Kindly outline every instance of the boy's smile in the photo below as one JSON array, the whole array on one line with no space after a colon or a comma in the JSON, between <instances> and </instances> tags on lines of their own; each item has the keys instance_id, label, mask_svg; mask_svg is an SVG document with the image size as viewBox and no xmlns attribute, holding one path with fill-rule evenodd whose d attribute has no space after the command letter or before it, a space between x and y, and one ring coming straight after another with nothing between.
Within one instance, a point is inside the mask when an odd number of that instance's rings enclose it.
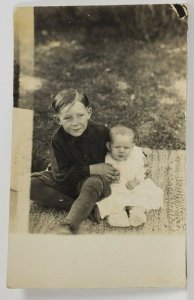
<instances>
[{"instance_id":1,"label":"boy's smile","mask_svg":"<svg viewBox=\"0 0 194 300\"><path fill-rule=\"evenodd\" d=\"M75 137L77 137L81 136L86 129L88 125L88 122L90 118L92 113L92 109L84 106L84 104L78 101L74 101L76 102L72 105L69 105L61 109L60 113L58 114L59 122L67 133Z\"/></svg>"}]
</instances>

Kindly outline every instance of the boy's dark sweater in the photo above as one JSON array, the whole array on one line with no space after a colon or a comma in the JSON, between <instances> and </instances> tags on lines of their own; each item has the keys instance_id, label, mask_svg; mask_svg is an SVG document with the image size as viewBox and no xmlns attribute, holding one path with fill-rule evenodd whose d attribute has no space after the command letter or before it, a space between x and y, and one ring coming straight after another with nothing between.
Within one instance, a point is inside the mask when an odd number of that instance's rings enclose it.
<instances>
[{"instance_id":1,"label":"boy's dark sweater","mask_svg":"<svg viewBox=\"0 0 194 300\"><path fill-rule=\"evenodd\" d=\"M106 143L109 139L109 129L103 125L90 121L89 120L88 126L84 133L79 137L74 137L65 132L62 126L57 129L52 138L51 145L50 154L51 168L52 174L55 180L60 183L67 185L71 188L76 188L77 184L86 177L89 176L89 165L105 162L104 161L107 150Z\"/></svg>"}]
</instances>

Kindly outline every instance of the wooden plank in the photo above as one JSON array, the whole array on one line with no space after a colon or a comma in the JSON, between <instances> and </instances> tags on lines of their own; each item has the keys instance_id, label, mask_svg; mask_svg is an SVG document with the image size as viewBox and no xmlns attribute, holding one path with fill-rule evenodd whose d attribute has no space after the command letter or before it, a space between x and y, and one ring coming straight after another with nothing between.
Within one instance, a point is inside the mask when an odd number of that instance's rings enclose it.
<instances>
[{"instance_id":1,"label":"wooden plank","mask_svg":"<svg viewBox=\"0 0 194 300\"><path fill-rule=\"evenodd\" d=\"M21 109L17 108L13 108L12 144L12 153L11 176L11 189L12 191L10 195L10 229L17 232L28 232L29 212L29 205L30 207L29 199L30 181L31 163L32 141L33 115L33 111L29 110Z\"/></svg>"}]
</instances>

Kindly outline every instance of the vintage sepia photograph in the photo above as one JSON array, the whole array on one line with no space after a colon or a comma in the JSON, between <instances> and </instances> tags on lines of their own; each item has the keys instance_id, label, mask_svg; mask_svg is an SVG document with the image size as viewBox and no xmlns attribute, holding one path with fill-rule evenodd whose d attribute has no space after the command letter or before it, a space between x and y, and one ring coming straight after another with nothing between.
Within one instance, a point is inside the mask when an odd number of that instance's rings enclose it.
<instances>
[{"instance_id":1,"label":"vintage sepia photograph","mask_svg":"<svg viewBox=\"0 0 194 300\"><path fill-rule=\"evenodd\" d=\"M186 248L185 241L186 219L186 143L187 29L188 7L183 4L148 5L18 7L14 13L14 73L12 161L10 197L10 236L15 237L18 233L37 238L43 237L51 243L57 239L64 240L95 239L96 243L105 238L112 239L117 246L121 238L127 240L129 250L133 240L140 241L151 238L150 247L158 239L157 245L165 248L163 258L169 266L162 275L142 273L142 278L150 276L150 281L137 279L128 282L128 287L183 287L186 282ZM22 280L15 280L14 243L12 239L9 246L8 269L8 284L11 288L22 284ZM91 283L59 283L59 287L97 287L122 286L126 280L105 284L96 279L97 284ZM166 275L174 262L174 268L171 282ZM28 287L38 287L35 279L33 285L30 277ZM148 260L146 245L144 260ZM43 286L52 285L52 281ZM156 267L159 274L161 268Z\"/></svg>"}]
</instances>

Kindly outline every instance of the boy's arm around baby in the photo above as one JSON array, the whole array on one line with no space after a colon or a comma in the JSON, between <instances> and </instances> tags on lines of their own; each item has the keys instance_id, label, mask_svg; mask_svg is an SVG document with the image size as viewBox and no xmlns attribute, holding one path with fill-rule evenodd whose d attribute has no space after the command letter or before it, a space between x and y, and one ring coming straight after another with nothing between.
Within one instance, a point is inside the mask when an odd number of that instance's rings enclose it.
<instances>
[{"instance_id":1,"label":"boy's arm around baby","mask_svg":"<svg viewBox=\"0 0 194 300\"><path fill-rule=\"evenodd\" d=\"M119 171L114 168L111 164L107 163L100 163L98 164L90 165L89 167L91 176L92 175L96 174L98 175L102 175L106 177L110 182L114 181L117 176L119 175Z\"/></svg>"},{"instance_id":2,"label":"boy's arm around baby","mask_svg":"<svg viewBox=\"0 0 194 300\"><path fill-rule=\"evenodd\" d=\"M133 158L135 162L135 170L134 179L126 183L126 187L130 190L131 190L137 186L147 177L147 173L148 165L147 158L140 147L135 146L134 149Z\"/></svg>"},{"instance_id":3,"label":"boy's arm around baby","mask_svg":"<svg viewBox=\"0 0 194 300\"><path fill-rule=\"evenodd\" d=\"M111 165L104 163L104 159L107 151L106 144L108 137L109 130L105 126L101 126L91 123L88 127L88 132L80 146L82 150L80 152L75 143L72 144L72 137L66 134L62 128L59 128L56 132L52 137L50 153L51 169L54 179L59 182L67 184L71 186L75 186L84 178L90 175L104 175L108 178L113 178L115 170ZM86 154L87 158L82 154ZM85 145L88 145L85 150Z\"/></svg>"},{"instance_id":4,"label":"boy's arm around baby","mask_svg":"<svg viewBox=\"0 0 194 300\"><path fill-rule=\"evenodd\" d=\"M78 184L80 180L90 175L101 175L107 177L110 181L114 180L115 176L118 175L116 169L111 165L107 163L101 163L86 165L82 164L78 162L75 164L71 164L69 160L59 148L54 144L52 144L51 151L50 150L51 166L52 173L53 175L55 180L59 182L64 182L73 186Z\"/></svg>"}]
</instances>

